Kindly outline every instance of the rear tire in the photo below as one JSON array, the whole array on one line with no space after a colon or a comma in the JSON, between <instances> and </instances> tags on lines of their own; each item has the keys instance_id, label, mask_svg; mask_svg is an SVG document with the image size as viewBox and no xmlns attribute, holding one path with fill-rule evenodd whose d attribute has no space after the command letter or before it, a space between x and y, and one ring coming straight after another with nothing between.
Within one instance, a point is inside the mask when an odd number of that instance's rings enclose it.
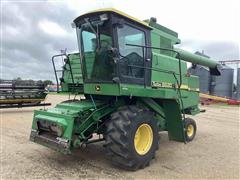
<instances>
[{"instance_id":1,"label":"rear tire","mask_svg":"<svg viewBox=\"0 0 240 180\"><path fill-rule=\"evenodd\" d=\"M105 145L107 152L108 157L114 165L129 170L135 170L143 168L149 165L150 161L155 157L155 152L158 148L159 139L157 122L154 118L153 113L148 110L139 108L135 106L124 106L117 111L112 114L109 122L107 125L107 129L105 133L106 144Z\"/></svg>"}]
</instances>

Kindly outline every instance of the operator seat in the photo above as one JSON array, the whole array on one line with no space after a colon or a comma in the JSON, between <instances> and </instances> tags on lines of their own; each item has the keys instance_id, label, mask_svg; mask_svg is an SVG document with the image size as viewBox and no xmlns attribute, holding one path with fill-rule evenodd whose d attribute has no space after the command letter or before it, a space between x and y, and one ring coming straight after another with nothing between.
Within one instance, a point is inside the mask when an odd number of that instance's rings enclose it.
<instances>
[{"instance_id":1,"label":"operator seat","mask_svg":"<svg viewBox=\"0 0 240 180\"><path fill-rule=\"evenodd\" d=\"M139 54L135 52L131 52L131 53L125 56L121 59L120 66L120 72L122 75L135 77L136 78L143 78L144 74L144 66L143 59Z\"/></svg>"},{"instance_id":2,"label":"operator seat","mask_svg":"<svg viewBox=\"0 0 240 180\"><path fill-rule=\"evenodd\" d=\"M93 79L104 80L110 80L112 79L113 67L113 61L108 52L109 48L111 47L109 42L105 40L101 40L100 44L100 48L98 49L96 49L96 54L94 63L93 67L92 76Z\"/></svg>"}]
</instances>

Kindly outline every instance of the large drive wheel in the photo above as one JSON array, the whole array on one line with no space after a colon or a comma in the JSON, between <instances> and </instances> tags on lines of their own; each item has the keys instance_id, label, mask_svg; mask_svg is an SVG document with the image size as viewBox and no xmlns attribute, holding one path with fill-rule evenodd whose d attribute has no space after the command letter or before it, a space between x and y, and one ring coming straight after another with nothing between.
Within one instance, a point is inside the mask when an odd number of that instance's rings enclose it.
<instances>
[{"instance_id":1,"label":"large drive wheel","mask_svg":"<svg viewBox=\"0 0 240 180\"><path fill-rule=\"evenodd\" d=\"M155 152L158 148L159 139L157 122L154 118L153 113L148 110L144 109L137 108L136 106L125 106L118 110L117 112L113 113L109 122L107 125L107 129L105 135L106 142L105 146L107 150L108 154L108 158L116 165L122 168L129 170L136 170L144 167L148 165L151 160L155 157Z\"/></svg>"},{"instance_id":2,"label":"large drive wheel","mask_svg":"<svg viewBox=\"0 0 240 180\"><path fill-rule=\"evenodd\" d=\"M185 134L186 141L189 142L193 140L196 134L197 128L196 123L193 119L189 118L186 118L184 122Z\"/></svg>"}]
</instances>

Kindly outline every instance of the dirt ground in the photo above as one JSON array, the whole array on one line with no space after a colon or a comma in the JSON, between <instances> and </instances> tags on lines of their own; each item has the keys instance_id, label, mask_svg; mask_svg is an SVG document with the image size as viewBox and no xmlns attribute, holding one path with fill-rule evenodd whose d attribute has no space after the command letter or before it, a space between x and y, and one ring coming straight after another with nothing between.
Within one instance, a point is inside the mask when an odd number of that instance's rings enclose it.
<instances>
[{"instance_id":1,"label":"dirt ground","mask_svg":"<svg viewBox=\"0 0 240 180\"><path fill-rule=\"evenodd\" d=\"M239 129L240 111L239 107L215 105L200 107L207 110L207 113L202 113L194 117L198 127L197 134L193 142L186 144L168 140L166 132L161 133L160 147L156 154L156 158L152 160L150 166L142 170L134 172L125 171L112 166L106 159L106 153L101 143L92 144L83 149L78 149L74 151L72 155L64 155L42 146L29 141L29 137L34 109L40 109L41 107L14 109L5 109L0 110L0 134L1 144L0 161L1 171L0 178L3 179L94 179L188 179L196 178L201 179L211 178L218 179L239 179ZM67 96L49 95L47 101L52 102L54 105L63 100L67 99Z\"/></svg>"}]
</instances>

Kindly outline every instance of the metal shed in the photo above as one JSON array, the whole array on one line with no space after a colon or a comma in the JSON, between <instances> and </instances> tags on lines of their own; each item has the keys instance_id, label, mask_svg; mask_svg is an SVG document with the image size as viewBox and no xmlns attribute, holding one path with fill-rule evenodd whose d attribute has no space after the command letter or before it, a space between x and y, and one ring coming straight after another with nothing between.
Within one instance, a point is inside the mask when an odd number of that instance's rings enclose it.
<instances>
[{"instance_id":1,"label":"metal shed","mask_svg":"<svg viewBox=\"0 0 240 180\"><path fill-rule=\"evenodd\" d=\"M210 92L212 95L216 95L218 96L232 98L233 90L233 79L234 69L231 68L223 64L221 72L221 76L211 76L211 81Z\"/></svg>"},{"instance_id":2,"label":"metal shed","mask_svg":"<svg viewBox=\"0 0 240 180\"><path fill-rule=\"evenodd\" d=\"M199 66L189 68L188 72L191 74L199 77L199 88L201 93L209 93L210 87L210 83L211 77L208 69L202 66L201 66L197 65Z\"/></svg>"},{"instance_id":3,"label":"metal shed","mask_svg":"<svg viewBox=\"0 0 240 180\"><path fill-rule=\"evenodd\" d=\"M240 68L238 68L237 71L237 84L236 93L236 97L239 101L240 99Z\"/></svg>"}]
</instances>

